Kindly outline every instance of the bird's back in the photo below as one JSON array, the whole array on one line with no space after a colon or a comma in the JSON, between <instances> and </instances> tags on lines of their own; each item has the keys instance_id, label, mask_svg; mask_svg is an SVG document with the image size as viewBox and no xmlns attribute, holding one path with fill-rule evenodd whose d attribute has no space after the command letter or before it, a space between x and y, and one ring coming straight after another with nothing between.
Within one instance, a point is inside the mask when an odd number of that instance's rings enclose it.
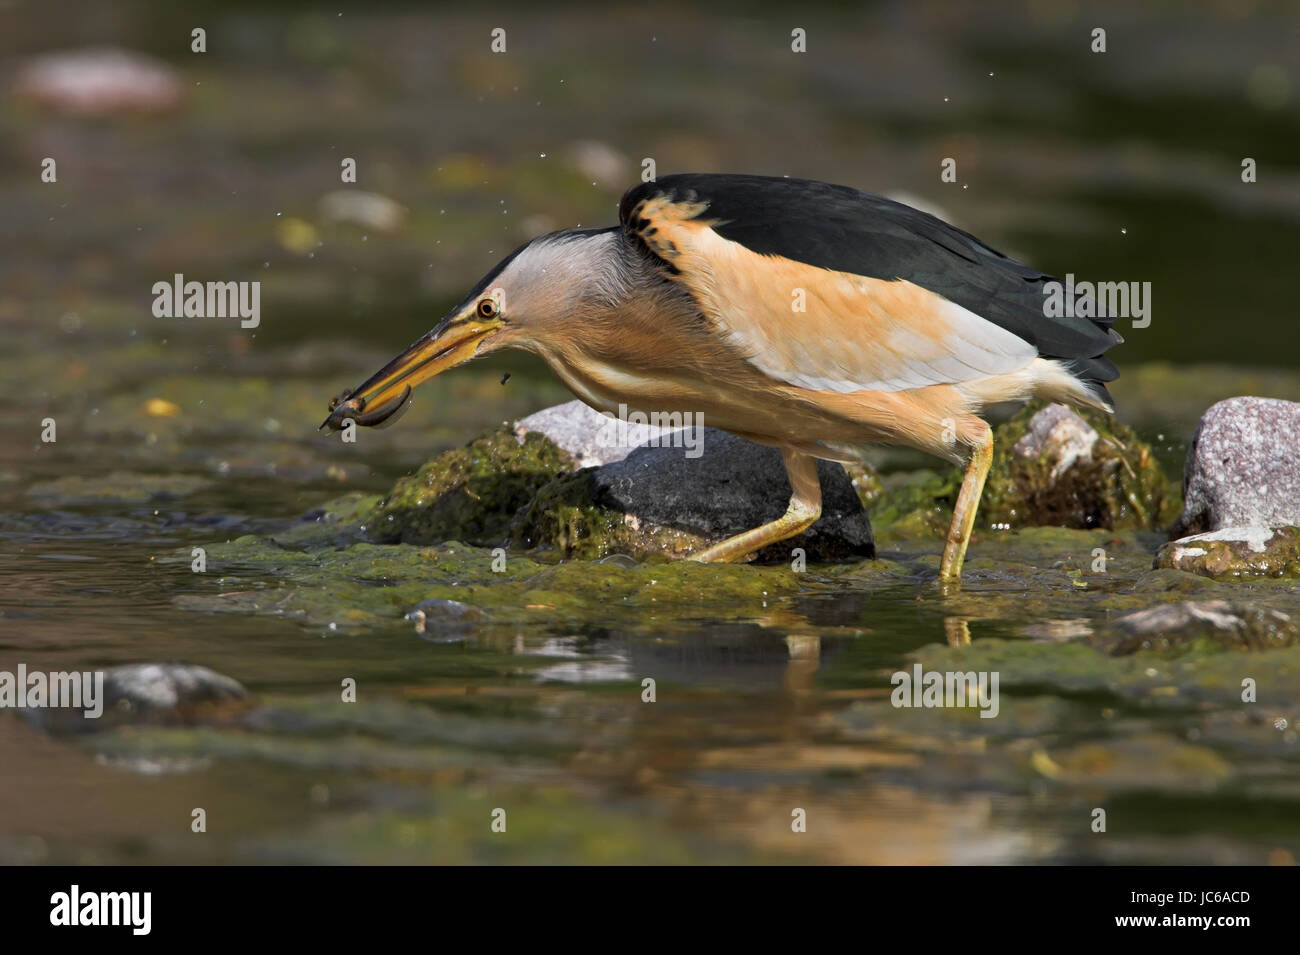
<instances>
[{"instance_id":1,"label":"bird's back","mask_svg":"<svg viewBox=\"0 0 1300 955\"><path fill-rule=\"evenodd\" d=\"M1048 315L1044 305L1051 276L1008 257L968 233L936 217L893 200L845 186L801 179L727 174L679 174L634 187L621 199L620 217L626 230L642 235L658 226L645 218L647 203L660 197L676 208L690 209L718 235L761 256L773 257L829 271L889 282L901 280L950 301L1031 345L1040 357L1057 360L1109 404L1103 383L1118 378L1118 370L1103 353L1121 339L1111 328L1112 319Z\"/></svg>"}]
</instances>

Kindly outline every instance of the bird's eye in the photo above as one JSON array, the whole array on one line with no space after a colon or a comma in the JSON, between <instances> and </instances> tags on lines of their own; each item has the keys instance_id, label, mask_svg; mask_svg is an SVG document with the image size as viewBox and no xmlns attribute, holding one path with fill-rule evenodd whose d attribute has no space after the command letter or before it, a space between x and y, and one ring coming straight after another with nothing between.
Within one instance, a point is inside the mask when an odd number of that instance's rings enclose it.
<instances>
[{"instance_id":1,"label":"bird's eye","mask_svg":"<svg viewBox=\"0 0 1300 955\"><path fill-rule=\"evenodd\" d=\"M499 312L496 301L489 297L479 301L477 305L477 314L481 317L486 319L496 317Z\"/></svg>"}]
</instances>

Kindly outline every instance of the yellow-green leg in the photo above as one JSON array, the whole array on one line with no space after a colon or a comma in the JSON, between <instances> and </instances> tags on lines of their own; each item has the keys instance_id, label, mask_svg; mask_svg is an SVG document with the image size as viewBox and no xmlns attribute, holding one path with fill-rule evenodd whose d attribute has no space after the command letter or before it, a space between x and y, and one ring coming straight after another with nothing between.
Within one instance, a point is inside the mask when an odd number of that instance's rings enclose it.
<instances>
[{"instance_id":1,"label":"yellow-green leg","mask_svg":"<svg viewBox=\"0 0 1300 955\"><path fill-rule=\"evenodd\" d=\"M972 452L954 510L953 518L948 533L940 567L940 578L947 580L959 580L969 540L992 458L992 431L986 423L980 422L981 429L972 444Z\"/></svg>"},{"instance_id":2,"label":"yellow-green leg","mask_svg":"<svg viewBox=\"0 0 1300 955\"><path fill-rule=\"evenodd\" d=\"M821 494L815 458L798 452L783 449L783 458L792 490L792 494L786 514L776 520L718 543L691 557L695 560L706 562L725 562L739 560L768 545L797 535L813 524L821 515Z\"/></svg>"}]
</instances>

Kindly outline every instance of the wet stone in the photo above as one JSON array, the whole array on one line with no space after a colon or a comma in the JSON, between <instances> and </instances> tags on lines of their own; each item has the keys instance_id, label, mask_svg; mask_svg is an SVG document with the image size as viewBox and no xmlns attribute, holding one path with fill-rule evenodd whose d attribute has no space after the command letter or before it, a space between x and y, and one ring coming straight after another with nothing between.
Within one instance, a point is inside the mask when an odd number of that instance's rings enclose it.
<instances>
[{"instance_id":1,"label":"wet stone","mask_svg":"<svg viewBox=\"0 0 1300 955\"><path fill-rule=\"evenodd\" d=\"M235 680L204 667L174 663L164 664L151 663L119 666L103 671L102 716L87 719L83 710L51 709L29 711L32 721L54 732L87 732L105 730L124 724L137 723L163 725L219 723L241 714L253 705L253 699L246 689Z\"/></svg>"},{"instance_id":2,"label":"wet stone","mask_svg":"<svg viewBox=\"0 0 1300 955\"><path fill-rule=\"evenodd\" d=\"M1300 403L1267 398L1235 397L1216 403L1204 413L1189 449L1185 471L1185 504L1174 530L1176 536L1246 526L1279 527L1300 524L1300 457L1297 453L1296 435L1300 433Z\"/></svg>"},{"instance_id":3,"label":"wet stone","mask_svg":"<svg viewBox=\"0 0 1300 955\"><path fill-rule=\"evenodd\" d=\"M1162 529L1171 522L1177 510L1177 495L1148 446L1131 430L1103 413L1085 409L1077 411L1061 404L1032 403L995 431L994 456L980 511L979 525L1004 524L1013 527L1054 525L1073 528Z\"/></svg>"},{"instance_id":4,"label":"wet stone","mask_svg":"<svg viewBox=\"0 0 1300 955\"><path fill-rule=\"evenodd\" d=\"M487 619L487 615L477 607L450 599L435 598L423 601L407 614L407 619L413 622L417 634L423 638L438 641L458 641L478 630Z\"/></svg>"},{"instance_id":5,"label":"wet stone","mask_svg":"<svg viewBox=\"0 0 1300 955\"><path fill-rule=\"evenodd\" d=\"M1130 614L1115 621L1118 634L1097 639L1098 645L1115 655L1123 655L1143 650L1166 650L1191 647L1208 641L1226 649L1241 650L1262 650L1288 647L1300 643L1300 621L1286 613L1227 600L1204 600L1162 605Z\"/></svg>"},{"instance_id":6,"label":"wet stone","mask_svg":"<svg viewBox=\"0 0 1300 955\"><path fill-rule=\"evenodd\" d=\"M1300 527L1282 527L1274 530L1260 525L1228 528L1182 538L1165 544L1156 555L1154 566L1158 568L1170 568L1214 578L1274 577L1300 577Z\"/></svg>"}]
</instances>

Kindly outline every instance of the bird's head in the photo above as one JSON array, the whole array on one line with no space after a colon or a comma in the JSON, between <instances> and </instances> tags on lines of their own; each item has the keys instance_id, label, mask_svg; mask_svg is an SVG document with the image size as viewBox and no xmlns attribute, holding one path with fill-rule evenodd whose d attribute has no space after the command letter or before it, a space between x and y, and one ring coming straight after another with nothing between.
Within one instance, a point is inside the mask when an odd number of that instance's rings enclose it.
<instances>
[{"instance_id":1,"label":"bird's head","mask_svg":"<svg viewBox=\"0 0 1300 955\"><path fill-rule=\"evenodd\" d=\"M613 230L557 232L540 237L516 250L483 278L467 296L429 331L359 386L331 400L329 415L320 427L341 430L349 419L366 427L390 421L405 407L413 388L440 373L482 355L507 347L529 348L560 333L560 328L579 327L582 314L609 306L617 296L615 237Z\"/></svg>"}]
</instances>

